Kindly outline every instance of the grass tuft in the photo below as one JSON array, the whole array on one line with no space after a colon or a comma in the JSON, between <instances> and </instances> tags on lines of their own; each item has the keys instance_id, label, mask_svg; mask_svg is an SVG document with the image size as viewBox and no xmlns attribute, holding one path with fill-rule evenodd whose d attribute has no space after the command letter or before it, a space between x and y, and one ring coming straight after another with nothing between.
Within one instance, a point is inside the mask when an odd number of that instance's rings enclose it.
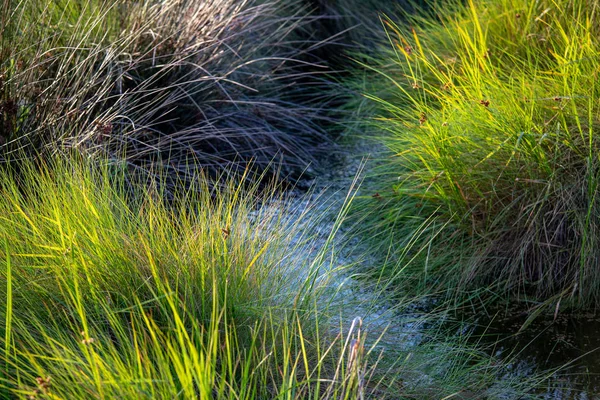
<instances>
[{"instance_id":1,"label":"grass tuft","mask_svg":"<svg viewBox=\"0 0 600 400\"><path fill-rule=\"evenodd\" d=\"M371 58L368 67L378 73L369 96L379 108L378 128L386 133L380 140L394 153L379 173L394 180L388 187L391 205L388 209L388 222L395 221L408 236L421 235L431 245L426 257L415 269L427 286L461 294L475 288L484 288L503 298L512 295L555 301L568 300L580 305L597 305L600 300L600 273L597 267L599 227L597 131L599 124L597 61L600 49L597 2L584 0L538 1L504 0L500 1L473 0L466 2L444 2L437 5L436 12L440 20L415 15L410 21L412 31L387 21L385 25L391 47L378 58Z\"/></svg>"},{"instance_id":2,"label":"grass tuft","mask_svg":"<svg viewBox=\"0 0 600 400\"><path fill-rule=\"evenodd\" d=\"M109 166L99 167L89 161L56 159L44 166L23 162L19 172L7 170L0 179L0 207L2 214L0 232L6 247L1 257L2 279L0 314L6 322L1 329L3 376L0 381L3 396L79 398L205 398L355 398L364 389L362 381L366 364L360 325L356 322L347 333L333 334L320 321L321 310L313 306L320 292L317 286L298 284L294 291L292 281L301 278L304 271L323 267L301 257L300 246L309 246L312 239L302 235L310 219L301 211L290 211L274 191L258 194L258 185L243 188L232 182L218 192L203 182L167 204L159 190L140 185L132 192L122 173Z\"/></svg>"},{"instance_id":3,"label":"grass tuft","mask_svg":"<svg viewBox=\"0 0 600 400\"><path fill-rule=\"evenodd\" d=\"M311 53L321 45L305 34L314 18L307 16L300 5L282 1L184 0L155 1L87 0L56 2L30 0L21 2L4 2L0 14L0 93L1 123L0 140L5 156L26 149L56 153L73 148L88 154L125 159L132 169L152 171L154 164L161 164L180 176L193 161L206 171L243 173L248 165L276 172L273 161L283 166L281 172L298 174L315 160L316 144L328 141L322 125L326 120L327 97L309 102L306 93L328 84L322 76L328 69Z\"/></svg>"}]
</instances>

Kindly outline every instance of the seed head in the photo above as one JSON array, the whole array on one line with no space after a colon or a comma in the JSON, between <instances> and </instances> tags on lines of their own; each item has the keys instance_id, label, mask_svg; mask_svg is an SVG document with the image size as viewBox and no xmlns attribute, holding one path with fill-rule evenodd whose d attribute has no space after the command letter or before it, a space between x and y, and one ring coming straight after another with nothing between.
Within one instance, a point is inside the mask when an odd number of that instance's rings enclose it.
<instances>
[{"instance_id":1,"label":"seed head","mask_svg":"<svg viewBox=\"0 0 600 400\"><path fill-rule=\"evenodd\" d=\"M224 239L227 239L230 235L231 231L230 233L230 228L228 227L224 228L221 228L221 231L224 237Z\"/></svg>"},{"instance_id":2,"label":"seed head","mask_svg":"<svg viewBox=\"0 0 600 400\"><path fill-rule=\"evenodd\" d=\"M95 342L95 339L93 338L86 337L85 331L82 330L80 333L84 338L81 341L82 344L86 345L86 346L91 344Z\"/></svg>"},{"instance_id":3,"label":"seed head","mask_svg":"<svg viewBox=\"0 0 600 400\"><path fill-rule=\"evenodd\" d=\"M36 382L40 390L44 393L46 393L50 386L50 382L51 378L50 376L45 377L47 378L40 377L36 377ZM38 391L37 389L34 393L35 393L39 392Z\"/></svg>"}]
</instances>

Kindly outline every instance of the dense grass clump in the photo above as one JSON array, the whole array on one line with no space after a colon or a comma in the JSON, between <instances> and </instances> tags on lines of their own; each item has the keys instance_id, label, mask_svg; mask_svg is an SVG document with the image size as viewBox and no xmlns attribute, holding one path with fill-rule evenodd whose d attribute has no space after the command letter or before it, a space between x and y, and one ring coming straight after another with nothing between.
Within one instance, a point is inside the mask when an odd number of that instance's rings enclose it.
<instances>
[{"instance_id":1,"label":"dense grass clump","mask_svg":"<svg viewBox=\"0 0 600 400\"><path fill-rule=\"evenodd\" d=\"M68 1L27 0L3 2L0 12L0 123L0 143L5 154L27 148L55 153L74 148L89 154L102 154L125 159L133 167L149 172L157 161L181 176L192 159L206 171L230 171L241 173L251 161L255 168L269 169L277 160L285 173L300 172L315 159L315 145L327 141L322 125L327 96L307 100L306 93L326 84L318 75L326 70L310 51L319 46L305 32L311 20L300 4L282 1L190 0L148 1L94 0Z\"/></svg>"},{"instance_id":2,"label":"dense grass clump","mask_svg":"<svg viewBox=\"0 0 600 400\"><path fill-rule=\"evenodd\" d=\"M0 301L1 397L28 396L35 398L219 398L355 398L363 389L361 380L366 371L362 335L359 321L338 335L322 324L314 306L320 292L313 279L324 262L318 251L310 260L303 257L302 246L316 247L303 232L310 220L304 210L292 211L273 195L231 183L221 192L202 184L167 204L158 190L130 188L115 167L96 167L92 162L55 160L50 165L23 164L20 171L4 171L0 180L0 236L2 240Z\"/></svg>"},{"instance_id":3,"label":"dense grass clump","mask_svg":"<svg viewBox=\"0 0 600 400\"><path fill-rule=\"evenodd\" d=\"M372 2L311 1L320 11L294 0L25 0L0 2L0 321L0 398L57 399L239 399L490 398L526 395L533 381L516 382L498 360L470 344L468 329L446 320L449 310L389 291L399 275L424 257L440 267L442 251L428 237L441 226L456 233L451 239L493 247L496 221L490 204L483 220L471 196L485 194L484 174L439 173L440 165L426 161L420 134L433 135L437 115L445 115L443 97L433 89L451 74L454 85L447 86L459 105L461 84L465 91L471 79L461 68L438 70L415 36L401 41L405 59L377 69L396 77L398 91L387 97L385 86L379 103L396 117L381 122L395 135L385 142L400 153L402 162L389 168L404 175L394 213L406 218L417 202L424 214L412 220L402 218L405 246L393 258L394 248L385 248L386 264L402 267L369 281L349 272L350 266L371 262L371 254L356 241L351 227L341 229L355 194L356 176L345 194L327 199L285 193L289 182L276 179L281 174L299 173L317 158L319 145L329 141L325 128L335 132L345 96L331 96L337 89L318 54L325 55L332 65L343 59L319 51L330 34L359 46L378 31L368 25L350 41L349 29L358 16L367 21ZM564 93L563 109L538 111L553 123L571 128L574 149L589 150L588 169L595 165L592 157L594 112L566 117L566 104L578 111L585 101ZM543 180L532 172L523 179L511 164L551 150L556 157L570 149L560 129L548 136L556 146L519 155L520 137L504 167L521 185ZM456 29L485 20L474 7L455 6L461 19ZM523 74L539 74L550 90L558 75L541 62ZM430 22L431 45L463 46L447 38L442 28ZM516 196L534 201L535 210L546 211L541 195L523 188ZM474 168L509 151L499 148L468 168ZM594 238L594 208L589 208L585 232ZM499 251L485 250L477 259L501 258ZM558 289L581 293L570 282L566 277ZM424 282L441 271L428 265ZM418 113L419 126L402 125ZM446 130L466 118L460 111ZM473 144L472 157L488 154ZM489 113L493 109L488 99L479 102ZM402 79L410 79L415 92L406 89ZM552 171L553 187L564 182ZM574 155L554 162L563 167ZM363 59L376 61L371 51ZM333 30L312 31L317 26ZM580 269L587 272L587 258Z\"/></svg>"},{"instance_id":4,"label":"dense grass clump","mask_svg":"<svg viewBox=\"0 0 600 400\"><path fill-rule=\"evenodd\" d=\"M273 399L437 398L477 393L490 398L513 391L526 393L532 385L513 382L510 378L497 385L494 379L504 366L463 340L423 327L417 335L421 344L410 344L410 331L387 339L386 330L373 329L371 339L360 317L368 318L386 297L384 288L363 304L356 304L348 299L335 300L343 286L330 264L335 258L332 232L325 240L314 232L318 217L309 206L293 208L272 189L224 180L220 190L202 180L167 203L160 184L131 185L121 167L78 158L68 160L54 158L48 163L22 162L20 170L4 169L0 179L0 283L0 397L84 399L88 398L151 399L160 398ZM397 299L394 315L403 307ZM427 315L412 323L425 323Z\"/></svg>"},{"instance_id":5,"label":"dense grass clump","mask_svg":"<svg viewBox=\"0 0 600 400\"><path fill-rule=\"evenodd\" d=\"M400 0L392 1L370 0L304 0L315 8L318 15L323 16L320 20L322 30L328 33L339 44L343 46L335 51L334 57L339 57L338 62L348 68L348 60L344 53L373 50L376 48L375 43L380 43L386 39L381 37L384 32L381 23L381 18L385 16L403 16L408 15L427 6L428 2L423 0Z\"/></svg>"},{"instance_id":6,"label":"dense grass clump","mask_svg":"<svg viewBox=\"0 0 600 400\"><path fill-rule=\"evenodd\" d=\"M404 244L423 248L421 261L403 271L408 276L411 269L425 285L458 294L470 288L486 288L505 298L509 293L559 301L567 298L583 305L600 303L600 217L598 140L597 133L600 123L598 60L600 53L600 3L591 0L531 1L518 0L445 2L435 10L441 21L418 16L411 18L412 31L389 22L385 24L392 49L378 59L371 59L369 66L381 74L371 89L380 111L379 128L389 133L380 138L395 155L387 160L382 174L395 180L389 188L387 218L399 226L403 236L417 238Z\"/></svg>"}]
</instances>

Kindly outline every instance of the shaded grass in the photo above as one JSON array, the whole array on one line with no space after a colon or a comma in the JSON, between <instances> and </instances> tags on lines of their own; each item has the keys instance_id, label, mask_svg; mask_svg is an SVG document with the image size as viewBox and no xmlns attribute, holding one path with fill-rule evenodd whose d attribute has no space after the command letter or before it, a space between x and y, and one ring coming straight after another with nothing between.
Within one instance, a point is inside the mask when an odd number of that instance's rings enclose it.
<instances>
[{"instance_id":1,"label":"shaded grass","mask_svg":"<svg viewBox=\"0 0 600 400\"><path fill-rule=\"evenodd\" d=\"M422 11L430 2L419 0L405 0L393 1L367 0L363 1L351 0L305 0L308 4L315 8L316 12L324 17L320 20L322 30L329 33L331 37L338 36L338 44L342 46L337 52L338 62L345 68L349 68L347 57L347 53L354 53L358 51L376 50L377 45L386 40L381 36L384 32L380 20L384 16L390 16L403 17L411 14L418 10Z\"/></svg>"},{"instance_id":2,"label":"shaded grass","mask_svg":"<svg viewBox=\"0 0 600 400\"><path fill-rule=\"evenodd\" d=\"M331 235L320 245L307 233L314 217L287 207L274 187L258 188L265 175L246 168L251 159L261 172L301 169L314 159L314 141L327 140L320 125L329 102L326 96L306 102L327 81L315 78L314 70L323 68L311 55L323 40L312 41L306 30L311 20L292 2L178 1L161 2L5 2L2 15L2 144L7 156L42 149L51 154L69 155L72 151L96 156L93 161L49 156L47 163L19 162L7 167L0 179L0 232L4 245L0 312L6 325L0 332L3 350L2 395L41 398L259 398L466 397L488 392L497 366L474 348L434 344L422 347L422 354L393 350L382 371L374 349L367 346L360 317L338 330L331 327L331 315L339 310L322 306L327 266L335 257L329 251ZM283 156L283 167L271 161L278 155ZM305 247L319 249L306 258Z\"/></svg>"},{"instance_id":3,"label":"shaded grass","mask_svg":"<svg viewBox=\"0 0 600 400\"><path fill-rule=\"evenodd\" d=\"M321 76L327 68L310 53L321 44L304 33L312 20L298 3L281 1L141 1L137 2L88 0L60 3L37 0L4 2L0 22L2 36L0 60L2 122L1 143L5 154L26 149L55 153L74 148L87 153L125 159L132 168L150 172L155 164L161 164L181 176L193 159L206 171L227 171L242 173L251 161L256 168L269 169L275 174L274 159L285 174L299 173L315 160L315 144L329 141L321 124L326 121L327 97L308 100L306 94L328 84Z\"/></svg>"}]
</instances>

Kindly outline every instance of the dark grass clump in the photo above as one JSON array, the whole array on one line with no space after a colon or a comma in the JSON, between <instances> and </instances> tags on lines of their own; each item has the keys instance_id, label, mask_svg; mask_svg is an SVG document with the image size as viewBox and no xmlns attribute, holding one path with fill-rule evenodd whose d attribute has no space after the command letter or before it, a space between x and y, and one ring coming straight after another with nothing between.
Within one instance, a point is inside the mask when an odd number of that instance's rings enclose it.
<instances>
[{"instance_id":1,"label":"dark grass clump","mask_svg":"<svg viewBox=\"0 0 600 400\"><path fill-rule=\"evenodd\" d=\"M322 17L319 21L322 29L328 33L330 37L337 37L337 43L342 45L347 52L363 51L375 48L375 44L380 43L386 39L381 37L384 32L380 18L389 15L408 15L427 6L429 2L421 0L401 0L393 1L371 0L305 0ZM344 51L340 52L338 62L343 63L347 58L343 57Z\"/></svg>"},{"instance_id":2,"label":"dark grass clump","mask_svg":"<svg viewBox=\"0 0 600 400\"><path fill-rule=\"evenodd\" d=\"M574 0L529 2L519 0L483 1L447 2L435 10L441 21L416 16L411 19L412 31L389 22L385 23L392 49L368 65L379 73L370 96L379 106L378 128L388 133L380 138L393 153L379 173L393 181L384 195L390 206L385 208L387 222L399 226L401 249L409 245L422 249L419 261L399 274L415 276L428 287L460 295L471 289L484 289L504 299L511 294L559 302L568 299L580 305L597 305L600 300L600 233L599 170L597 129L600 125L600 109L598 105L599 5L596 1ZM403 243L401 237L413 237Z\"/></svg>"},{"instance_id":3,"label":"dark grass clump","mask_svg":"<svg viewBox=\"0 0 600 400\"><path fill-rule=\"evenodd\" d=\"M316 145L328 140L322 127L328 100L322 97L309 102L305 93L327 84L320 76L326 69L310 52L320 44L308 40L303 32L311 21L301 6L286 2L215 0L206 1L176 0L164 2L146 1L137 2L92 0L61 2L31 0L23 2L4 2L0 20L2 38L0 52L1 145L5 154L26 148L54 153L73 148L92 154L103 154L126 161L133 168L148 172L156 162L182 174L192 160L206 171L243 171L250 161L260 171L279 164L284 174L298 173L315 161Z\"/></svg>"}]
</instances>

